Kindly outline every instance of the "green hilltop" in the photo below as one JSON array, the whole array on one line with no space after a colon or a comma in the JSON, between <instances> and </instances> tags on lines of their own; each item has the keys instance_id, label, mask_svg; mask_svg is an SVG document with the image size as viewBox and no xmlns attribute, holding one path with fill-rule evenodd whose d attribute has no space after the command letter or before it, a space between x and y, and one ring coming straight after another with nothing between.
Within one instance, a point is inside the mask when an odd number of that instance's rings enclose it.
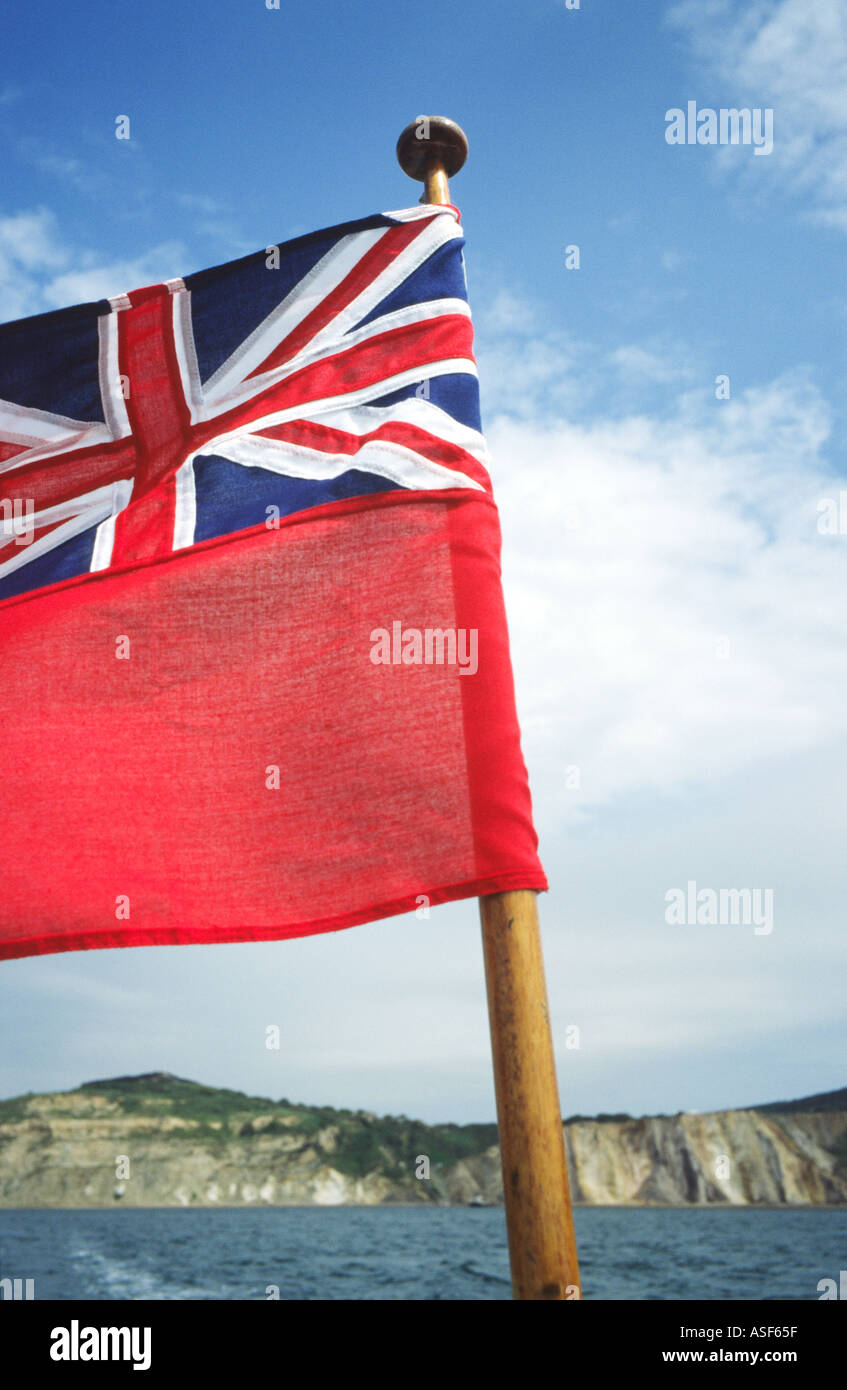
<instances>
[{"instance_id":1,"label":"green hilltop","mask_svg":"<svg viewBox=\"0 0 847 1390\"><path fill-rule=\"evenodd\" d=\"M0 1100L0 1207L127 1206L380 1203L496 1204L503 1199L496 1124L427 1124L404 1115L377 1115L363 1110L309 1105L210 1086L159 1071L92 1081L67 1091ZM573 1200L590 1204L747 1204L842 1205L847 1203L847 1088L798 1100L701 1115L694 1112L634 1118L622 1113L568 1117L565 1127ZM733 1155L731 1174L714 1175L715 1144ZM132 1178L115 1175L115 1156L132 1154ZM417 1170L421 1157L428 1159L425 1172Z\"/></svg>"},{"instance_id":2,"label":"green hilltop","mask_svg":"<svg viewBox=\"0 0 847 1390\"><path fill-rule=\"evenodd\" d=\"M171 1131L173 1139L205 1140L214 1143L233 1138L245 1140L257 1135L298 1134L307 1137L333 1126L337 1131L332 1167L352 1177L361 1177L377 1168L389 1175L406 1176L419 1153L425 1151L434 1167L446 1166L468 1156L476 1155L497 1143L497 1124L451 1124L428 1125L404 1116L378 1116L366 1111L313 1106L249 1095L238 1091L213 1087L160 1072L91 1081L63 1094L69 1096L102 1095L128 1115L150 1118L152 1128L158 1128L165 1117L175 1117L185 1122L185 1127ZM0 1122L23 1117L26 1096L0 1103Z\"/></svg>"}]
</instances>

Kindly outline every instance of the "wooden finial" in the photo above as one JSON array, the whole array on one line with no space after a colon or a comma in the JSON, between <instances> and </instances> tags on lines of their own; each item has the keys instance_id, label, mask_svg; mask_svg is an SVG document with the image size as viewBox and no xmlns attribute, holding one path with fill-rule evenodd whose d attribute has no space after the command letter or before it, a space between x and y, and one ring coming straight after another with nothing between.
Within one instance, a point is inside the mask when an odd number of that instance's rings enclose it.
<instances>
[{"instance_id":1,"label":"wooden finial","mask_svg":"<svg viewBox=\"0 0 847 1390\"><path fill-rule=\"evenodd\" d=\"M421 202L445 205L450 202L448 179L460 170L465 162L468 151L468 140L460 126L449 118L438 116L420 116L405 128L399 138L396 149L399 164L408 176L426 184Z\"/></svg>"}]
</instances>

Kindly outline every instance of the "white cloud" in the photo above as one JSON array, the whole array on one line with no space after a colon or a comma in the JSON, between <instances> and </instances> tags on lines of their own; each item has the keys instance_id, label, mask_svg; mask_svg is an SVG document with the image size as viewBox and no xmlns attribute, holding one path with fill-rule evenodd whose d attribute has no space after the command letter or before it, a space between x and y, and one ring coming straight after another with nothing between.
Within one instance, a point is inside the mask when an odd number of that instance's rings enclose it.
<instances>
[{"instance_id":1,"label":"white cloud","mask_svg":"<svg viewBox=\"0 0 847 1390\"><path fill-rule=\"evenodd\" d=\"M662 353L650 350L640 345L630 344L619 347L612 352L609 360L625 380L629 379L637 384L644 380L662 384L677 381L690 375L690 369L681 365L675 354L670 351Z\"/></svg>"},{"instance_id":2,"label":"white cloud","mask_svg":"<svg viewBox=\"0 0 847 1390\"><path fill-rule=\"evenodd\" d=\"M90 251L73 250L63 242L56 218L49 209L39 208L0 218L0 321L7 321L78 303L110 296L170 277L186 262L185 248L178 242L162 243L139 257L108 261Z\"/></svg>"},{"instance_id":3,"label":"white cloud","mask_svg":"<svg viewBox=\"0 0 847 1390\"><path fill-rule=\"evenodd\" d=\"M590 808L640 790L677 794L693 782L729 778L743 767L816 746L847 730L847 713L840 693L847 682L847 647L838 607L827 600L845 586L846 539L817 533L817 502L839 490L823 453L830 431L829 409L815 386L801 373L779 379L726 403L696 392L680 395L671 416L629 415L617 421L531 423L501 415L486 425L504 529L505 584L526 746L533 768L536 803L551 829ZM579 766L581 791L566 787L566 767Z\"/></svg>"},{"instance_id":4,"label":"white cloud","mask_svg":"<svg viewBox=\"0 0 847 1390\"><path fill-rule=\"evenodd\" d=\"M45 307L41 295L41 285L50 272L65 264L67 256L56 240L54 218L44 208L0 218L0 321L11 320L38 312Z\"/></svg>"},{"instance_id":5,"label":"white cloud","mask_svg":"<svg viewBox=\"0 0 847 1390\"><path fill-rule=\"evenodd\" d=\"M43 286L42 294L47 305L57 307L116 295L148 284L157 283L172 276L177 268L184 265L186 258L185 248L178 241L158 245L142 256L100 264L91 255L82 258L87 264L56 276Z\"/></svg>"},{"instance_id":6,"label":"white cloud","mask_svg":"<svg viewBox=\"0 0 847 1390\"><path fill-rule=\"evenodd\" d=\"M502 331L485 363L488 409L485 422L504 537L504 578L519 709L542 855L553 891L542 903L550 1000L566 1109L655 1109L658 1088L702 1106L736 1104L838 1084L825 1039L838 1033L842 1011L833 963L843 955L839 883L843 812L837 789L847 783L847 644L840 595L845 585L847 538L818 533L818 502L844 485L832 470L833 411L808 370L798 369L722 401L672 375L676 354L642 346L581 344L556 356L557 337L537 314L532 333L552 350L534 381L531 358L521 365L534 408L511 409L510 379L491 374L522 355L525 335ZM702 885L761 885L774 890L775 932L756 938L750 930L670 928L664 921L665 891L692 878ZM640 370L666 378L643 406L620 410ZM575 1021L583 1031L580 1053L563 1047L564 1029ZM545 388L558 371L568 371L567 393ZM785 1028L804 1040L795 1057L784 1045Z\"/></svg>"},{"instance_id":7,"label":"white cloud","mask_svg":"<svg viewBox=\"0 0 847 1390\"><path fill-rule=\"evenodd\" d=\"M697 366L692 345L678 343L666 334L653 335L636 343L621 342L610 349L551 325L542 306L531 302L512 291L502 289L490 296L489 304L475 312L475 354L479 367L484 429L495 418L505 415L537 424L540 419L589 418L598 411L608 418L667 403L669 383L681 386L705 374L705 367Z\"/></svg>"},{"instance_id":8,"label":"white cloud","mask_svg":"<svg viewBox=\"0 0 847 1390\"><path fill-rule=\"evenodd\" d=\"M702 91L690 95L701 107L718 105L771 107L774 111L774 152L766 158L749 160L749 150L727 147L719 151L723 162L755 180L776 175L795 193L809 201L808 215L817 223L847 230L847 45L847 12L842 0L771 0L740 4L736 0L683 0L668 11L668 22L685 37L697 62L718 85L719 95Z\"/></svg>"},{"instance_id":9,"label":"white cloud","mask_svg":"<svg viewBox=\"0 0 847 1390\"><path fill-rule=\"evenodd\" d=\"M511 291L501 289L491 297L490 305L475 315L475 354L478 361L485 419L490 414L508 413L523 418L534 419L543 411L558 410L566 414L577 407L574 382L583 347L575 338L560 329L551 329L543 323L535 307ZM585 365L583 361L583 384L585 380Z\"/></svg>"},{"instance_id":10,"label":"white cloud","mask_svg":"<svg viewBox=\"0 0 847 1390\"><path fill-rule=\"evenodd\" d=\"M30 212L23 212L0 219L0 250L8 261L28 271L48 271L67 262L67 253L56 242L54 218L46 209L41 208Z\"/></svg>"},{"instance_id":11,"label":"white cloud","mask_svg":"<svg viewBox=\"0 0 847 1390\"><path fill-rule=\"evenodd\" d=\"M477 316L475 346L483 398L483 419L486 430L490 421L504 415L534 423L552 417L578 419L601 407L607 415L621 414L646 401L653 388L676 384L692 379L691 350L683 350L671 342L625 343L607 352L594 343L578 339L558 328L550 328L534 308L511 294L497 296L492 309Z\"/></svg>"}]
</instances>

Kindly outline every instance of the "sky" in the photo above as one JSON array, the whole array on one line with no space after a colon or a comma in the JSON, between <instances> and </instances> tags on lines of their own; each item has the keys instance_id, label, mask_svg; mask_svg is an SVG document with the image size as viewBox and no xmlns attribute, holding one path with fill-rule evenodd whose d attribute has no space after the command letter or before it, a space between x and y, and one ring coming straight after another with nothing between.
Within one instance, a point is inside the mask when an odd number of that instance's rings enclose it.
<instances>
[{"instance_id":1,"label":"sky","mask_svg":"<svg viewBox=\"0 0 847 1390\"><path fill-rule=\"evenodd\" d=\"M847 803L847 461L844 444L847 373L847 0L579 1L328 4L317 0L167 0L68 7L51 0L7 15L0 103L0 322L123 291L223 262L319 227L416 204L419 193L393 156L399 131L420 113L447 114L467 130L471 155L450 190L462 213L486 430L504 536L503 573L521 727L549 893L539 899L563 1113L705 1111L821 1092L846 1084L844 850ZM477 904L470 901L295 942L88 952L6 962L0 968L0 1095L67 1088L94 1078L158 1070L259 1095L463 1123L495 1117ZM744 108L772 114L773 145L668 143L668 111ZM694 881L700 889L748 888L763 925L668 922L668 894ZM280 1026L280 1050L265 1048L267 1025ZM129 139L116 139L118 117L129 117Z\"/></svg>"}]
</instances>

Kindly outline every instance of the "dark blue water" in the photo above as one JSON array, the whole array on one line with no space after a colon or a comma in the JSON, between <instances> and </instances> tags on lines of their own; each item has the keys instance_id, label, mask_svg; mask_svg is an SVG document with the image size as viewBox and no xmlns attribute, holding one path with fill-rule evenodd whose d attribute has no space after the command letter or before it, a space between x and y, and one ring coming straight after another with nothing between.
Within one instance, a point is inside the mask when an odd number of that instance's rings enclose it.
<instances>
[{"instance_id":1,"label":"dark blue water","mask_svg":"<svg viewBox=\"0 0 847 1390\"><path fill-rule=\"evenodd\" d=\"M268 1208L216 1210L0 1211L0 1277L35 1278L35 1299L262 1300L278 1289L280 1299L365 1300L493 1300L510 1298L504 1215L501 1209L339 1208ZM664 1210L592 1208L575 1213L585 1299L644 1300L691 1299L729 1300L818 1299L817 1282L847 1268L847 1210Z\"/></svg>"}]
</instances>

